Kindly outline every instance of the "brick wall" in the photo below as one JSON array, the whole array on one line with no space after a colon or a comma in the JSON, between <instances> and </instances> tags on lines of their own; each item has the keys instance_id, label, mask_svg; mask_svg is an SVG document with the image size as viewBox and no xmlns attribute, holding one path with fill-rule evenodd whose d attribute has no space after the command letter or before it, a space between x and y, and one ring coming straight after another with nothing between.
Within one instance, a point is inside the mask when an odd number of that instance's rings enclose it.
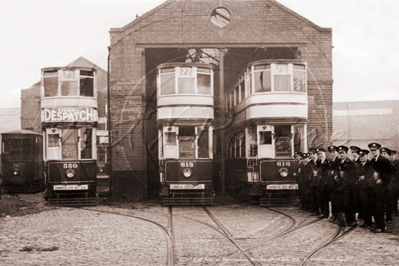
<instances>
[{"instance_id":1,"label":"brick wall","mask_svg":"<svg viewBox=\"0 0 399 266\"><path fill-rule=\"evenodd\" d=\"M114 188L120 183L129 184L129 173L137 173L131 175L131 193L140 193L137 197L145 197L148 159L145 148L146 131L154 121L147 119L140 122L149 113L143 112L148 104L154 104L149 101L151 86L148 85L151 81L147 81L147 90L144 82L145 68L148 76L150 70L145 64L145 58L150 56L150 48L175 48L176 57L183 48L204 47L212 48L245 47L261 48L266 47L291 47L300 51L300 56L308 63L309 121L308 128L310 145L321 146L329 144L332 130L332 30L321 28L278 3L273 1L255 0L240 1L236 0L225 1L205 0L168 1L138 18L121 29L110 29L111 49L110 74L112 129L112 164L114 175ZM227 26L221 29L210 22L211 12L217 7L225 7L231 13L231 23ZM137 172L144 179L140 180ZM119 177L125 181L119 181ZM118 194L118 190L113 191Z\"/></svg>"}]
</instances>

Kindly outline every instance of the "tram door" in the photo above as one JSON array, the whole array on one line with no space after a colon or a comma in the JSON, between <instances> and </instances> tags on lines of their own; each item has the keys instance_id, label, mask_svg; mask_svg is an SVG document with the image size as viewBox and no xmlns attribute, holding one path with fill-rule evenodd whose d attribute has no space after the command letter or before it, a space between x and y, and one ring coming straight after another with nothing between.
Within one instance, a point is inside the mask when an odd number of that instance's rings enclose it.
<instances>
[{"instance_id":1,"label":"tram door","mask_svg":"<svg viewBox=\"0 0 399 266\"><path fill-rule=\"evenodd\" d=\"M45 148L46 153L44 153L47 158L47 160L61 160L61 141L60 143L61 137L61 129L55 128L47 128L46 131L46 135L47 149Z\"/></svg>"},{"instance_id":2,"label":"tram door","mask_svg":"<svg viewBox=\"0 0 399 266\"><path fill-rule=\"evenodd\" d=\"M259 125L257 126L258 136L258 157L261 158L273 158L275 157L274 152L274 137L273 139L274 131L274 127L269 125Z\"/></svg>"}]
</instances>

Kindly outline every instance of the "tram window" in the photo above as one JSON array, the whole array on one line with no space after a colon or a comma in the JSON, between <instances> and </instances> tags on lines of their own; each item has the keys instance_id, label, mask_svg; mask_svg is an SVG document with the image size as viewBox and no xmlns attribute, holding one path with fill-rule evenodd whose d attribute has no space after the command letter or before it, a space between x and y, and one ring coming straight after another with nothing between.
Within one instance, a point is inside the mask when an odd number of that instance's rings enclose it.
<instances>
[{"instance_id":1,"label":"tram window","mask_svg":"<svg viewBox=\"0 0 399 266\"><path fill-rule=\"evenodd\" d=\"M176 132L165 132L165 145L168 146L176 146Z\"/></svg>"},{"instance_id":2,"label":"tram window","mask_svg":"<svg viewBox=\"0 0 399 266\"><path fill-rule=\"evenodd\" d=\"M58 73L56 72L49 72L51 73L45 72L44 75L44 85L43 83L44 91L44 97L50 97L57 96L58 88Z\"/></svg>"},{"instance_id":3,"label":"tram window","mask_svg":"<svg viewBox=\"0 0 399 266\"><path fill-rule=\"evenodd\" d=\"M50 148L59 147L59 134L49 134L48 137L48 147Z\"/></svg>"},{"instance_id":4,"label":"tram window","mask_svg":"<svg viewBox=\"0 0 399 266\"><path fill-rule=\"evenodd\" d=\"M93 97L94 95L94 80L92 77L88 77L80 75L80 96L87 97Z\"/></svg>"},{"instance_id":5,"label":"tram window","mask_svg":"<svg viewBox=\"0 0 399 266\"><path fill-rule=\"evenodd\" d=\"M254 157L257 156L257 127L255 126L249 126L247 132L249 133L247 134L249 149L249 155L250 157Z\"/></svg>"},{"instance_id":6,"label":"tram window","mask_svg":"<svg viewBox=\"0 0 399 266\"><path fill-rule=\"evenodd\" d=\"M244 157L243 158L246 156L245 153L245 135L243 134L240 139L240 150L241 152L240 157Z\"/></svg>"},{"instance_id":7,"label":"tram window","mask_svg":"<svg viewBox=\"0 0 399 266\"><path fill-rule=\"evenodd\" d=\"M291 91L291 75L275 75L274 78L274 91Z\"/></svg>"},{"instance_id":8,"label":"tram window","mask_svg":"<svg viewBox=\"0 0 399 266\"><path fill-rule=\"evenodd\" d=\"M22 139L18 139L8 138L9 139L4 139L4 145L3 149L4 153L3 156L8 160L21 160L22 154Z\"/></svg>"},{"instance_id":9,"label":"tram window","mask_svg":"<svg viewBox=\"0 0 399 266\"><path fill-rule=\"evenodd\" d=\"M255 93L260 92L270 92L271 90L271 72L270 70L268 71L264 71L256 72L254 73L255 83Z\"/></svg>"},{"instance_id":10,"label":"tram window","mask_svg":"<svg viewBox=\"0 0 399 266\"><path fill-rule=\"evenodd\" d=\"M78 133L77 129L63 129L62 142L62 159L69 160L77 160L78 158Z\"/></svg>"},{"instance_id":11,"label":"tram window","mask_svg":"<svg viewBox=\"0 0 399 266\"><path fill-rule=\"evenodd\" d=\"M209 136L208 128L202 128L202 129L198 127L198 150L198 158L209 158Z\"/></svg>"},{"instance_id":12,"label":"tram window","mask_svg":"<svg viewBox=\"0 0 399 266\"><path fill-rule=\"evenodd\" d=\"M77 81L65 80L64 79L61 83L61 96L78 96L78 88Z\"/></svg>"},{"instance_id":13,"label":"tram window","mask_svg":"<svg viewBox=\"0 0 399 266\"><path fill-rule=\"evenodd\" d=\"M259 133L260 137L259 144L262 145L271 145L272 143L272 138L271 131L260 131Z\"/></svg>"},{"instance_id":14,"label":"tram window","mask_svg":"<svg viewBox=\"0 0 399 266\"><path fill-rule=\"evenodd\" d=\"M294 151L297 152L304 152L304 148L305 144L304 140L305 136L304 131L304 125L297 125L293 128L295 128L294 137Z\"/></svg>"},{"instance_id":15,"label":"tram window","mask_svg":"<svg viewBox=\"0 0 399 266\"><path fill-rule=\"evenodd\" d=\"M23 139L22 142L22 160L32 160L34 159L34 155L35 143L34 139Z\"/></svg>"},{"instance_id":16,"label":"tram window","mask_svg":"<svg viewBox=\"0 0 399 266\"><path fill-rule=\"evenodd\" d=\"M179 158L195 158L195 127L189 126L183 126L179 128Z\"/></svg>"},{"instance_id":17,"label":"tram window","mask_svg":"<svg viewBox=\"0 0 399 266\"><path fill-rule=\"evenodd\" d=\"M293 78L294 84L294 91L299 92L306 92L305 81L305 72L303 71L296 71L294 68L294 74Z\"/></svg>"},{"instance_id":18,"label":"tram window","mask_svg":"<svg viewBox=\"0 0 399 266\"><path fill-rule=\"evenodd\" d=\"M170 73L166 74L162 74L160 78L161 80L161 95L166 95L175 94L175 73ZM162 69L162 73L165 70L167 69ZM173 69L174 72L174 68L170 68Z\"/></svg>"},{"instance_id":19,"label":"tram window","mask_svg":"<svg viewBox=\"0 0 399 266\"><path fill-rule=\"evenodd\" d=\"M83 128L81 129L82 135L80 139L80 158L83 159L92 159L92 129L90 128Z\"/></svg>"},{"instance_id":20,"label":"tram window","mask_svg":"<svg viewBox=\"0 0 399 266\"><path fill-rule=\"evenodd\" d=\"M202 94L211 95L211 76L209 75L203 74L199 74L198 72L197 77L197 92L198 94Z\"/></svg>"},{"instance_id":21,"label":"tram window","mask_svg":"<svg viewBox=\"0 0 399 266\"><path fill-rule=\"evenodd\" d=\"M292 139L291 130L291 126L289 125L276 125L275 128L275 144L276 156L291 156L291 137Z\"/></svg>"},{"instance_id":22,"label":"tram window","mask_svg":"<svg viewBox=\"0 0 399 266\"><path fill-rule=\"evenodd\" d=\"M240 99L241 101L245 99L245 80L243 80L240 84Z\"/></svg>"},{"instance_id":23,"label":"tram window","mask_svg":"<svg viewBox=\"0 0 399 266\"><path fill-rule=\"evenodd\" d=\"M178 82L178 93L181 94L195 94L195 85L194 81L195 81L194 77L179 77Z\"/></svg>"}]
</instances>

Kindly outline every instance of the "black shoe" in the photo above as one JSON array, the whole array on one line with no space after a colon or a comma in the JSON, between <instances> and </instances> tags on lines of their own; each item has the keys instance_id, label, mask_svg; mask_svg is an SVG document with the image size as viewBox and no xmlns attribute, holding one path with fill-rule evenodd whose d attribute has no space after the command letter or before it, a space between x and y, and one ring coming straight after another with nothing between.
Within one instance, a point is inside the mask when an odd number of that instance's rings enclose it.
<instances>
[{"instance_id":1,"label":"black shoe","mask_svg":"<svg viewBox=\"0 0 399 266\"><path fill-rule=\"evenodd\" d=\"M377 228L373 230L372 229L373 233L383 233L385 230L378 228Z\"/></svg>"},{"instance_id":2,"label":"black shoe","mask_svg":"<svg viewBox=\"0 0 399 266\"><path fill-rule=\"evenodd\" d=\"M387 227L384 227L386 228L382 231L385 233L392 233L393 231Z\"/></svg>"}]
</instances>

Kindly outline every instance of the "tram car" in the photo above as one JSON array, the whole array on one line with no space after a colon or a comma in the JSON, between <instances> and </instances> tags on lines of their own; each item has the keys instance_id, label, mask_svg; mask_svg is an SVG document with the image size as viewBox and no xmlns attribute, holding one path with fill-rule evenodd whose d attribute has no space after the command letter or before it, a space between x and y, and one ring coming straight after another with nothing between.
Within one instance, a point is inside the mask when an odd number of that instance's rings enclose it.
<instances>
[{"instance_id":1,"label":"tram car","mask_svg":"<svg viewBox=\"0 0 399 266\"><path fill-rule=\"evenodd\" d=\"M6 132L1 134L1 150L2 148L1 161L2 170L1 174L3 180L2 185L3 189L9 193L32 193L39 192L44 190L43 159L43 139L42 135L32 131L24 130L15 130L17 131Z\"/></svg>"},{"instance_id":2,"label":"tram car","mask_svg":"<svg viewBox=\"0 0 399 266\"><path fill-rule=\"evenodd\" d=\"M214 196L213 179L213 132L214 110L214 65L201 63L167 63L157 66L157 111L159 170L161 189L160 195L164 205L209 205L213 203Z\"/></svg>"},{"instance_id":3,"label":"tram car","mask_svg":"<svg viewBox=\"0 0 399 266\"><path fill-rule=\"evenodd\" d=\"M41 122L43 134L46 189L44 197L48 204L57 205L94 205L96 201L96 184L97 166L96 133L98 124L96 78L96 69L81 67L54 67L42 69L41 104Z\"/></svg>"},{"instance_id":4,"label":"tram car","mask_svg":"<svg viewBox=\"0 0 399 266\"><path fill-rule=\"evenodd\" d=\"M230 193L235 196L263 206L292 204L298 201L298 187L294 173L295 164L293 158L295 152L307 152L307 119L308 115L307 98L306 63L298 60L259 60L248 64L231 90L226 100L226 105L233 121L231 127L226 130L226 168L227 186Z\"/></svg>"}]
</instances>

